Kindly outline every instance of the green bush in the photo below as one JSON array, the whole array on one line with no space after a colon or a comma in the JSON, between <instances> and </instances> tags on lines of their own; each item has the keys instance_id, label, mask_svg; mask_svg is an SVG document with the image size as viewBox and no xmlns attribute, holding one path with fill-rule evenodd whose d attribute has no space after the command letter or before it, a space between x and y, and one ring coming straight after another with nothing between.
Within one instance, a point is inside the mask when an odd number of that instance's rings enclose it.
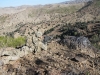
<instances>
[{"instance_id":1,"label":"green bush","mask_svg":"<svg viewBox=\"0 0 100 75\"><path fill-rule=\"evenodd\" d=\"M8 36L0 36L0 47L19 47L23 45L25 45L26 42L26 38L25 37L21 37L15 38Z\"/></svg>"},{"instance_id":2,"label":"green bush","mask_svg":"<svg viewBox=\"0 0 100 75\"><path fill-rule=\"evenodd\" d=\"M53 28L50 29L44 32L44 35L46 35L50 33L55 29Z\"/></svg>"},{"instance_id":3,"label":"green bush","mask_svg":"<svg viewBox=\"0 0 100 75\"><path fill-rule=\"evenodd\" d=\"M98 0L94 3L96 7L100 7L100 0Z\"/></svg>"},{"instance_id":4,"label":"green bush","mask_svg":"<svg viewBox=\"0 0 100 75\"><path fill-rule=\"evenodd\" d=\"M98 49L100 49L100 45L97 44L99 43L93 43L93 46Z\"/></svg>"},{"instance_id":5,"label":"green bush","mask_svg":"<svg viewBox=\"0 0 100 75\"><path fill-rule=\"evenodd\" d=\"M75 27L80 28L78 29L86 30L87 28L87 23L83 22L76 22L74 26Z\"/></svg>"},{"instance_id":6,"label":"green bush","mask_svg":"<svg viewBox=\"0 0 100 75\"><path fill-rule=\"evenodd\" d=\"M99 36L97 35L93 35L90 39L90 40L92 43L96 43L100 41Z\"/></svg>"}]
</instances>

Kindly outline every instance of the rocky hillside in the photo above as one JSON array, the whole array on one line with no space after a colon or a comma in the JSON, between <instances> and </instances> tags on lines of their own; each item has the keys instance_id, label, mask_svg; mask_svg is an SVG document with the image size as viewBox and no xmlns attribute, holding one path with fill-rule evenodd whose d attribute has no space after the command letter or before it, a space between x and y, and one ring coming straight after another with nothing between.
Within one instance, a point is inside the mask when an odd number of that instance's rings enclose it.
<instances>
[{"instance_id":1,"label":"rocky hillside","mask_svg":"<svg viewBox=\"0 0 100 75\"><path fill-rule=\"evenodd\" d=\"M77 11L84 6L84 3L79 3L81 4L74 4L70 5L64 4L54 4L46 5L42 6L44 5L30 6L24 6L13 8L1 8L1 14L3 15L0 15L0 29L1 27L0 31L1 35L3 32L8 32L8 31L8 30L6 29L11 28L9 30L10 33L11 32L15 30L16 30L16 26L21 26L18 24L22 23L20 24L33 23L35 25L41 23L39 24L43 23L45 26L45 22L46 22L50 23L47 21L56 22L60 22L58 21L62 22L63 18L64 20L66 16L67 18L67 14L68 15ZM6 11L11 11L7 13ZM5 31L5 30L7 30L7 31Z\"/></svg>"},{"instance_id":2,"label":"rocky hillside","mask_svg":"<svg viewBox=\"0 0 100 75\"><path fill-rule=\"evenodd\" d=\"M62 3L45 5L29 6L12 7L6 8L0 8L1 12L0 13L0 36L1 34L0 41L0 75L100 75L100 24L100 7L100 1L98 0L92 0L94 1L86 0L75 0L74 2L70 3ZM6 11L11 11L8 13L4 11Z\"/></svg>"},{"instance_id":3,"label":"rocky hillside","mask_svg":"<svg viewBox=\"0 0 100 75\"><path fill-rule=\"evenodd\" d=\"M16 26L20 26L19 24L33 23L34 25L39 24L41 24L46 25L47 21L49 25L50 23L48 22L52 22L56 24L56 22L61 23L73 23L78 22L82 21L80 22L85 22L95 20L99 21L100 19L99 6L99 2L93 2L91 1L86 3L70 4L52 4L46 5L42 6L44 5L30 6L24 6L13 8L2 8L1 13L3 14L0 17L0 33L3 34L4 32L8 32L8 30L6 29L10 28L9 31L10 32L11 32L17 29ZM5 13L6 10L11 12L8 13Z\"/></svg>"}]
</instances>

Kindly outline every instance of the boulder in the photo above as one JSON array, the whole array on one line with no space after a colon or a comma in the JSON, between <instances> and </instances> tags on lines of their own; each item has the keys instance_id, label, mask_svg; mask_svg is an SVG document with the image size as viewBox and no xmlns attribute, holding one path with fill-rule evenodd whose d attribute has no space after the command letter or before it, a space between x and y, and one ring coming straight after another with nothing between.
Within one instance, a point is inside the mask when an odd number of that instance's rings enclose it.
<instances>
[{"instance_id":1,"label":"boulder","mask_svg":"<svg viewBox=\"0 0 100 75\"><path fill-rule=\"evenodd\" d=\"M77 49L81 50L91 48L91 43L88 39L88 38L82 36L78 37L72 36L66 36L64 40L63 39L63 44L65 44L70 48Z\"/></svg>"},{"instance_id":2,"label":"boulder","mask_svg":"<svg viewBox=\"0 0 100 75\"><path fill-rule=\"evenodd\" d=\"M44 42L45 44L51 42L53 40L53 36L45 36L43 40L43 44Z\"/></svg>"},{"instance_id":3,"label":"boulder","mask_svg":"<svg viewBox=\"0 0 100 75\"><path fill-rule=\"evenodd\" d=\"M25 56L26 55L32 52L32 49L27 46L24 46L22 47L20 52L23 54L23 52ZM20 54L20 53L19 52L19 54Z\"/></svg>"},{"instance_id":4,"label":"boulder","mask_svg":"<svg viewBox=\"0 0 100 75\"><path fill-rule=\"evenodd\" d=\"M80 52L90 56L90 57L95 58L95 53L92 45L91 44L91 43L88 39L88 38L82 36L78 37L72 36L66 36L64 40L63 38L63 44L68 46L69 48L77 50L80 50Z\"/></svg>"},{"instance_id":5,"label":"boulder","mask_svg":"<svg viewBox=\"0 0 100 75\"><path fill-rule=\"evenodd\" d=\"M1 55L2 56L10 56L17 55L19 53L17 52L21 50L19 49L15 49L11 50L4 50Z\"/></svg>"},{"instance_id":6,"label":"boulder","mask_svg":"<svg viewBox=\"0 0 100 75\"><path fill-rule=\"evenodd\" d=\"M77 41L76 43L77 38L74 36L67 36L65 37L64 37L63 41L63 45L67 45L69 47L67 48L73 49L77 49Z\"/></svg>"},{"instance_id":7,"label":"boulder","mask_svg":"<svg viewBox=\"0 0 100 75\"><path fill-rule=\"evenodd\" d=\"M21 36L20 33L16 32L15 34L14 32L14 38L17 38Z\"/></svg>"},{"instance_id":8,"label":"boulder","mask_svg":"<svg viewBox=\"0 0 100 75\"><path fill-rule=\"evenodd\" d=\"M26 44L28 47L32 47L33 45L32 41L32 37L30 35L29 37L28 35Z\"/></svg>"},{"instance_id":9,"label":"boulder","mask_svg":"<svg viewBox=\"0 0 100 75\"><path fill-rule=\"evenodd\" d=\"M43 43L41 42L43 41L38 40L38 38L34 36L33 37L33 43L35 47L35 51L39 51L38 52L42 50L40 49L47 50L47 45Z\"/></svg>"},{"instance_id":10,"label":"boulder","mask_svg":"<svg viewBox=\"0 0 100 75\"><path fill-rule=\"evenodd\" d=\"M17 56L7 56L1 59L1 60L3 63L4 64L8 64L10 60L11 61L14 61L19 59L20 57L16 55Z\"/></svg>"},{"instance_id":11,"label":"boulder","mask_svg":"<svg viewBox=\"0 0 100 75\"><path fill-rule=\"evenodd\" d=\"M4 63L1 59L0 61L0 66L3 66L4 64Z\"/></svg>"},{"instance_id":12,"label":"boulder","mask_svg":"<svg viewBox=\"0 0 100 75\"><path fill-rule=\"evenodd\" d=\"M82 49L87 49L92 47L91 44L91 43L88 39L88 38L81 36L77 38L76 42L79 49L84 50Z\"/></svg>"},{"instance_id":13,"label":"boulder","mask_svg":"<svg viewBox=\"0 0 100 75\"><path fill-rule=\"evenodd\" d=\"M39 44L37 42L39 41L37 37L33 36L32 39L32 43L35 45Z\"/></svg>"},{"instance_id":14,"label":"boulder","mask_svg":"<svg viewBox=\"0 0 100 75\"><path fill-rule=\"evenodd\" d=\"M21 51L29 51L29 47L27 46L23 46L21 49Z\"/></svg>"},{"instance_id":15,"label":"boulder","mask_svg":"<svg viewBox=\"0 0 100 75\"><path fill-rule=\"evenodd\" d=\"M35 33L37 38L41 38L42 36L43 35L41 31L38 31Z\"/></svg>"},{"instance_id":16,"label":"boulder","mask_svg":"<svg viewBox=\"0 0 100 75\"><path fill-rule=\"evenodd\" d=\"M47 44L45 44L41 42L39 42L39 47L43 49L43 50L47 50Z\"/></svg>"}]
</instances>

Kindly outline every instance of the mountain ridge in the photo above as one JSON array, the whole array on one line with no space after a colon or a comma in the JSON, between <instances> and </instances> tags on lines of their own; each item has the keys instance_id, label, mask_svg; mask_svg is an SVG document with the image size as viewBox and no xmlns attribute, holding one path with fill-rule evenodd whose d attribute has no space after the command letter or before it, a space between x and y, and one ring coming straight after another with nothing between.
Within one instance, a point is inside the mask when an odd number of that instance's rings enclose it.
<instances>
[{"instance_id":1,"label":"mountain ridge","mask_svg":"<svg viewBox=\"0 0 100 75\"><path fill-rule=\"evenodd\" d=\"M73 0L69 1L61 2L61 4L74 4L81 3L85 3L93 0Z\"/></svg>"}]
</instances>

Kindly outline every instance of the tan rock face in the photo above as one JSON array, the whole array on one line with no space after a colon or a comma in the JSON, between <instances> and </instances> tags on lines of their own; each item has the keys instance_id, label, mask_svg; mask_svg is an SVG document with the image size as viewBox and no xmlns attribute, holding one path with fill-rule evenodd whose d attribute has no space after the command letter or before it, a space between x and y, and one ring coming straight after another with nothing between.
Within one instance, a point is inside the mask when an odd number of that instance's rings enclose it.
<instances>
[{"instance_id":1,"label":"tan rock face","mask_svg":"<svg viewBox=\"0 0 100 75\"><path fill-rule=\"evenodd\" d=\"M14 33L14 38L17 38L21 36L19 33Z\"/></svg>"},{"instance_id":2,"label":"tan rock face","mask_svg":"<svg viewBox=\"0 0 100 75\"><path fill-rule=\"evenodd\" d=\"M27 37L27 41L26 44L28 47L32 47L33 45L32 41L32 37L30 36L31 37Z\"/></svg>"}]
</instances>

